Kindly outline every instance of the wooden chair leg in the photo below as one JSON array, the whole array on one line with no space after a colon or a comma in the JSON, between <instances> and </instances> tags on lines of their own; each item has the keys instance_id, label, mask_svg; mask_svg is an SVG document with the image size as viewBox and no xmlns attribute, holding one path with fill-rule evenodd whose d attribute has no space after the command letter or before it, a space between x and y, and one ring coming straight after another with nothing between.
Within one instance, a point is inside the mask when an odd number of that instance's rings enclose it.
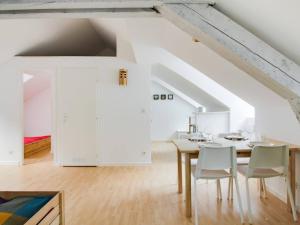
<instances>
[{"instance_id":1,"label":"wooden chair leg","mask_svg":"<svg viewBox=\"0 0 300 225\"><path fill-rule=\"evenodd\" d=\"M229 179L228 192L228 200L232 200L233 198L233 178L230 177Z\"/></svg>"},{"instance_id":2,"label":"wooden chair leg","mask_svg":"<svg viewBox=\"0 0 300 225\"><path fill-rule=\"evenodd\" d=\"M231 195L232 187L231 189L232 183L232 177L230 177L228 181L228 192L227 199L230 200L231 200Z\"/></svg>"},{"instance_id":3,"label":"wooden chair leg","mask_svg":"<svg viewBox=\"0 0 300 225\"><path fill-rule=\"evenodd\" d=\"M257 189L259 192L261 187L260 183L260 179L256 179Z\"/></svg>"},{"instance_id":4,"label":"wooden chair leg","mask_svg":"<svg viewBox=\"0 0 300 225\"><path fill-rule=\"evenodd\" d=\"M233 200L233 184L234 180L232 178L231 181L231 198L229 199Z\"/></svg>"},{"instance_id":5,"label":"wooden chair leg","mask_svg":"<svg viewBox=\"0 0 300 225\"><path fill-rule=\"evenodd\" d=\"M259 178L258 181L259 185L258 188L259 186L260 197L264 196L263 195L263 185L262 178Z\"/></svg>"},{"instance_id":6,"label":"wooden chair leg","mask_svg":"<svg viewBox=\"0 0 300 225\"><path fill-rule=\"evenodd\" d=\"M216 189L217 199L219 199L219 187L218 180L216 180Z\"/></svg>"},{"instance_id":7,"label":"wooden chair leg","mask_svg":"<svg viewBox=\"0 0 300 225\"><path fill-rule=\"evenodd\" d=\"M265 178L262 178L263 192L263 196L266 200L267 196L267 190L265 180Z\"/></svg>"},{"instance_id":8,"label":"wooden chair leg","mask_svg":"<svg viewBox=\"0 0 300 225\"><path fill-rule=\"evenodd\" d=\"M291 190L291 187L289 178L287 176L287 189L290 202L292 210L293 216L294 221L296 222L298 218L297 219L297 215L296 211L294 198Z\"/></svg>"},{"instance_id":9,"label":"wooden chair leg","mask_svg":"<svg viewBox=\"0 0 300 225\"><path fill-rule=\"evenodd\" d=\"M221 184L220 179L217 179L217 196L219 200L222 200L222 195Z\"/></svg>"},{"instance_id":10,"label":"wooden chair leg","mask_svg":"<svg viewBox=\"0 0 300 225\"><path fill-rule=\"evenodd\" d=\"M198 210L197 195L197 181L194 177L194 215L195 225L198 225Z\"/></svg>"}]
</instances>

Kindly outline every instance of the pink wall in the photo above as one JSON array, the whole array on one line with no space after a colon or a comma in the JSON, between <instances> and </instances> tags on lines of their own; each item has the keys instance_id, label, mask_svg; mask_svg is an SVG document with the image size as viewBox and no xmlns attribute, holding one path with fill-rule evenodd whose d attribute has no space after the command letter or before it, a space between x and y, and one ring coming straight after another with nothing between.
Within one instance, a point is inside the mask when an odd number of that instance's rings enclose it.
<instances>
[{"instance_id":1,"label":"pink wall","mask_svg":"<svg viewBox=\"0 0 300 225\"><path fill-rule=\"evenodd\" d=\"M35 136L50 135L51 133L51 88L49 88L45 90L41 92L40 92L24 102L24 132L25 136Z\"/></svg>"}]
</instances>

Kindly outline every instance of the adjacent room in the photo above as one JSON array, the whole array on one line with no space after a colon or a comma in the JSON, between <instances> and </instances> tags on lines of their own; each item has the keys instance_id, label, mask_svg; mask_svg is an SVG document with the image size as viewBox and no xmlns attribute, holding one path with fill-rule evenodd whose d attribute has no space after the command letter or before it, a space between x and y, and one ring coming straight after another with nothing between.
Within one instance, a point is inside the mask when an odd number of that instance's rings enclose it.
<instances>
[{"instance_id":1,"label":"adjacent room","mask_svg":"<svg viewBox=\"0 0 300 225\"><path fill-rule=\"evenodd\" d=\"M52 97L53 99L52 90L52 77L51 72L41 71L27 71L22 74L23 78L23 82L24 113L23 117L24 123L24 164L30 164L41 161L53 158L51 148L52 120L53 120L52 115L53 110L52 107Z\"/></svg>"},{"instance_id":2,"label":"adjacent room","mask_svg":"<svg viewBox=\"0 0 300 225\"><path fill-rule=\"evenodd\" d=\"M234 224L285 225L300 224L298 219L300 203L299 181L300 123L300 51L298 26L299 14L300 2L290 0L289 4L277 1L188 1L106 1L19 1L0 1L0 225L103 225L230 225ZM284 18L277 16L284 13Z\"/></svg>"}]
</instances>

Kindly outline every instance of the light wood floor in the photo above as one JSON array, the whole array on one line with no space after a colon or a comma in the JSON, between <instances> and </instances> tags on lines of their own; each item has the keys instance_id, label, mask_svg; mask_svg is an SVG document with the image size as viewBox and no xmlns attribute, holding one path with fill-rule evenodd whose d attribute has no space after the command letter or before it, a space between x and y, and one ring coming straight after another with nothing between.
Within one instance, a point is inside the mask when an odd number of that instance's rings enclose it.
<instances>
[{"instance_id":1,"label":"light wood floor","mask_svg":"<svg viewBox=\"0 0 300 225\"><path fill-rule=\"evenodd\" d=\"M46 154L22 167L12 167L6 166L0 167L0 190L65 190L66 198L66 225L190 225L194 222L184 216L184 195L177 195L176 162L176 152L172 144L154 143L153 148L153 164L148 166L130 167L71 168L61 168L52 165L51 157ZM199 185L199 199L201 214L201 225L231 225L240 224L236 202L230 202L226 201L227 185L223 183L223 194L224 200L221 202L216 200L215 183L208 183L204 182ZM255 225L286 225L293 224L291 214L287 212L285 204L271 195L265 200L260 200L255 183L252 185L252 199ZM244 186L241 179L242 196L246 196ZM244 209L246 204L243 197Z\"/></svg>"},{"instance_id":2,"label":"light wood floor","mask_svg":"<svg viewBox=\"0 0 300 225\"><path fill-rule=\"evenodd\" d=\"M24 159L24 165L34 164L36 163L47 162L51 162L53 160L53 156L54 155L50 154L50 150L43 150L39 152L29 156L25 158Z\"/></svg>"}]
</instances>

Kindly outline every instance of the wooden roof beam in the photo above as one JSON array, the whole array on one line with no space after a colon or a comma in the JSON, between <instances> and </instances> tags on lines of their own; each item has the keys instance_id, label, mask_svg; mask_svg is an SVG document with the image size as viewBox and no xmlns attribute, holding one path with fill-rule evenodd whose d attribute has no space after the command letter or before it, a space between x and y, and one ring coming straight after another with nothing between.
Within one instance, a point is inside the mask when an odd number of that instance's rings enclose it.
<instances>
[{"instance_id":1,"label":"wooden roof beam","mask_svg":"<svg viewBox=\"0 0 300 225\"><path fill-rule=\"evenodd\" d=\"M244 28L210 5L200 4L165 4L157 7L158 11L177 26L194 37L232 63L289 101L299 121L300 121L300 66L248 31ZM255 89L252 93L255 94Z\"/></svg>"}]
</instances>

